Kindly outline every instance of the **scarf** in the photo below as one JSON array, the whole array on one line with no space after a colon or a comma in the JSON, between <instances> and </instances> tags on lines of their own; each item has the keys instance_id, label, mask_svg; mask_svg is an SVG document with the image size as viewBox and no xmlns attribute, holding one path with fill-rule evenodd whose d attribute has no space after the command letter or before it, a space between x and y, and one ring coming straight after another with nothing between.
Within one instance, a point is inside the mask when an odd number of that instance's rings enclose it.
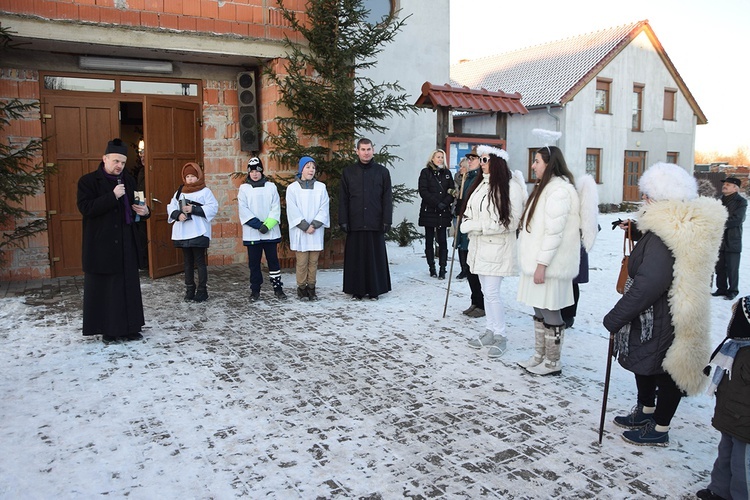
<instances>
[{"instance_id":1,"label":"scarf","mask_svg":"<svg viewBox=\"0 0 750 500\"><path fill-rule=\"evenodd\" d=\"M631 327L631 323L627 323L615 334L614 345L614 353L618 355L618 359L627 357L629 353L629 340ZM654 311L652 305L639 314L639 319L641 326L640 342L644 343L652 339L653 331L653 317ZM629 276L626 280L624 294L626 294L632 285L633 279Z\"/></svg>"},{"instance_id":2,"label":"scarf","mask_svg":"<svg viewBox=\"0 0 750 500\"><path fill-rule=\"evenodd\" d=\"M249 174L244 182L250 185L255 188L263 187L268 179L264 176L263 175L258 181L254 181L250 178Z\"/></svg>"},{"instance_id":3,"label":"scarf","mask_svg":"<svg viewBox=\"0 0 750 500\"><path fill-rule=\"evenodd\" d=\"M131 225L133 221L128 195L126 189L125 193L120 199L124 207L124 220L126 225ZM100 168L105 178L118 184L123 183L121 175L119 176L113 175L105 172L103 162Z\"/></svg>"},{"instance_id":4,"label":"scarf","mask_svg":"<svg viewBox=\"0 0 750 500\"><path fill-rule=\"evenodd\" d=\"M724 375L726 373L731 381L731 374L733 363L737 353L741 348L750 347L750 340L742 340L726 339L720 348L718 353L711 359L710 364L715 367L711 382L707 389L706 394L710 395L714 394Z\"/></svg>"},{"instance_id":5,"label":"scarf","mask_svg":"<svg viewBox=\"0 0 750 500\"><path fill-rule=\"evenodd\" d=\"M181 173L183 182L181 192L187 194L199 191L206 187L203 171L197 163L187 163L183 168ZM189 173L193 173L199 179L193 184L187 184L186 179L186 175ZM190 172L186 171L190 168Z\"/></svg>"}]
</instances>

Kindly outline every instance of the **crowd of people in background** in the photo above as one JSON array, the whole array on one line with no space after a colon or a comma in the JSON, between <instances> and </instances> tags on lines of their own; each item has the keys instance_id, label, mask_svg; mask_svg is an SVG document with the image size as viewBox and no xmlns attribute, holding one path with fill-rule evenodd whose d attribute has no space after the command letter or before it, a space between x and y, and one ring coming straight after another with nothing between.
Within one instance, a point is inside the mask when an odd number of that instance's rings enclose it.
<instances>
[{"instance_id":1,"label":"crowd of people in background","mask_svg":"<svg viewBox=\"0 0 750 500\"><path fill-rule=\"evenodd\" d=\"M635 377L636 401L630 413L616 416L613 423L624 428L624 440L637 445L666 446L669 442L669 428L681 399L705 389L709 362L715 367L709 391L718 397L713 424L722 434L709 486L697 493L701 499L742 498L747 492L750 415L750 296L735 301L726 339L711 355L707 310L711 295L733 300L739 295L739 263L747 201L739 192L742 183L736 176L723 179L721 200L699 195L695 178L675 164L656 163L646 170L639 182L643 203L636 217L619 223L636 241L628 263L624 294L602 321L613 340L613 356ZM508 349L501 285L505 276L519 276L517 300L530 308L532 320L528 338L534 338L532 357L518 363L525 371L540 376L561 374L565 330L572 327L580 294L578 284L588 282L588 256L598 232L596 184L589 175L575 179L560 149L551 145L536 150L532 167L535 180L530 194L521 171L511 171L509 154L501 148L480 145L465 155L455 176L446 165L446 152L434 149L416 182L421 200L418 224L425 232L424 253L430 278L446 279L448 256L448 229L452 227L460 264L458 278L469 282L471 305L462 313L473 318L484 317L484 325L468 341L469 348L487 349L488 358L500 358ZM98 169L79 178L77 202L83 218L83 268L84 272L83 335L101 335L104 343L140 340L144 319L139 273L144 257L137 224L151 217L150 207L140 201L138 179L125 168L129 147L118 138L108 143ZM356 143L357 161L343 171L338 199L338 227L346 235L342 290L356 300L375 300L392 289L385 238L392 225L393 195L389 170L375 161L373 142L364 138ZM250 301L259 301L264 279L260 261L264 256L275 299L286 300L278 255L281 232L281 202L277 185L266 176L261 158L251 157L237 197L243 244L248 254ZM180 184L166 208L174 245L183 251L185 300L204 303L208 298L207 250L211 240L211 223L220 208L197 162L183 165ZM331 221L327 187L316 176L319 167L313 157L303 156L285 197L290 249L295 253L297 299L315 301L318 262ZM711 294L711 276L715 272L717 289Z\"/></svg>"}]
</instances>

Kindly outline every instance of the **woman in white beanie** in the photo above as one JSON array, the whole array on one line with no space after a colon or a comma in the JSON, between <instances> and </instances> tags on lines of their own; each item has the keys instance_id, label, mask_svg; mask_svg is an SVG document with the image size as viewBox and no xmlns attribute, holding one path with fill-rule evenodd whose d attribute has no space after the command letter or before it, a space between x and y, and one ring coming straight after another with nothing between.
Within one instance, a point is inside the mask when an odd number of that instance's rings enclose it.
<instances>
[{"instance_id":1,"label":"woman in white beanie","mask_svg":"<svg viewBox=\"0 0 750 500\"><path fill-rule=\"evenodd\" d=\"M469 341L469 346L478 349L489 346L488 357L495 358L502 356L507 346L504 307L500 293L503 277L517 275L516 248L516 231L527 195L522 172L512 172L508 165L508 154L504 150L488 146L478 146L477 153L480 157L482 176L478 176L470 188L460 227L469 236L467 263L472 273L478 275L484 295L484 307L486 314L486 330L482 336Z\"/></svg>"},{"instance_id":2,"label":"woman in white beanie","mask_svg":"<svg viewBox=\"0 0 750 500\"><path fill-rule=\"evenodd\" d=\"M623 439L635 445L667 446L669 425L683 395L694 395L701 391L706 381L702 371L708 362L710 351L710 328L708 311L710 307L710 279L721 241L726 212L718 200L698 196L696 180L686 170L674 164L658 163L646 170L638 183L644 203L639 213L635 238L639 240L630 256L625 293L603 320L604 325L615 338L615 351L620 365L635 375L637 390L637 402L630 414L615 417L614 424L631 430L623 432Z\"/></svg>"}]
</instances>

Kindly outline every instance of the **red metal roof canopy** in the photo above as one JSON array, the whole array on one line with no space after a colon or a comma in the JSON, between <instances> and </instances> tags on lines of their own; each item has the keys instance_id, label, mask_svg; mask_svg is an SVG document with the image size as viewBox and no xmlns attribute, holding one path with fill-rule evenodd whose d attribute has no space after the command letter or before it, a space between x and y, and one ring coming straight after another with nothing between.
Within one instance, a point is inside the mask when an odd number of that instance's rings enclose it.
<instances>
[{"instance_id":1,"label":"red metal roof canopy","mask_svg":"<svg viewBox=\"0 0 750 500\"><path fill-rule=\"evenodd\" d=\"M415 106L431 108L442 107L465 111L483 111L525 114L529 112L521 102L522 97L520 93L491 92L483 88L479 90L472 89L466 86L460 87L453 87L449 85L434 85L426 81L421 88L422 93L416 102Z\"/></svg>"}]
</instances>

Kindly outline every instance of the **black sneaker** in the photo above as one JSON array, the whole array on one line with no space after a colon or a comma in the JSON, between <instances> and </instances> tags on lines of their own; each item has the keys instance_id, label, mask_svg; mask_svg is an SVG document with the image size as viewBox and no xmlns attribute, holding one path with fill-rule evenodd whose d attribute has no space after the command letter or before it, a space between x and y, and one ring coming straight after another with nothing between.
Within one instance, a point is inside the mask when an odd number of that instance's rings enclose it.
<instances>
[{"instance_id":1,"label":"black sneaker","mask_svg":"<svg viewBox=\"0 0 750 500\"><path fill-rule=\"evenodd\" d=\"M643 427L623 432L622 436L625 441L640 446L655 446L666 447L669 443L669 437L668 432L660 432L655 430L656 422L652 420Z\"/></svg>"},{"instance_id":2,"label":"black sneaker","mask_svg":"<svg viewBox=\"0 0 750 500\"><path fill-rule=\"evenodd\" d=\"M249 298L251 302L255 302L259 300L260 298L260 292L256 292L252 291L250 296Z\"/></svg>"},{"instance_id":3,"label":"black sneaker","mask_svg":"<svg viewBox=\"0 0 750 500\"><path fill-rule=\"evenodd\" d=\"M642 410L644 405L638 404L632 408L630 414L621 416L616 416L613 421L618 426L629 429L637 429L646 425L653 421L653 414L645 414Z\"/></svg>"},{"instance_id":4,"label":"black sneaker","mask_svg":"<svg viewBox=\"0 0 750 500\"><path fill-rule=\"evenodd\" d=\"M139 332L135 332L127 335L124 338L128 341L136 341L141 340L143 339L143 335Z\"/></svg>"},{"instance_id":5,"label":"black sneaker","mask_svg":"<svg viewBox=\"0 0 750 500\"><path fill-rule=\"evenodd\" d=\"M710 294L715 297L721 296L725 296L727 295L727 291L717 290Z\"/></svg>"},{"instance_id":6,"label":"black sneaker","mask_svg":"<svg viewBox=\"0 0 750 500\"><path fill-rule=\"evenodd\" d=\"M102 342L105 344L114 344L119 342L119 338L106 335L102 335Z\"/></svg>"},{"instance_id":7,"label":"black sneaker","mask_svg":"<svg viewBox=\"0 0 750 500\"><path fill-rule=\"evenodd\" d=\"M467 276L465 272L463 271L461 271L456 277L457 280L465 279Z\"/></svg>"},{"instance_id":8,"label":"black sneaker","mask_svg":"<svg viewBox=\"0 0 750 500\"><path fill-rule=\"evenodd\" d=\"M195 294L193 300L196 302L203 302L207 300L208 299L208 295L207 290L201 290L199 289Z\"/></svg>"}]
</instances>

